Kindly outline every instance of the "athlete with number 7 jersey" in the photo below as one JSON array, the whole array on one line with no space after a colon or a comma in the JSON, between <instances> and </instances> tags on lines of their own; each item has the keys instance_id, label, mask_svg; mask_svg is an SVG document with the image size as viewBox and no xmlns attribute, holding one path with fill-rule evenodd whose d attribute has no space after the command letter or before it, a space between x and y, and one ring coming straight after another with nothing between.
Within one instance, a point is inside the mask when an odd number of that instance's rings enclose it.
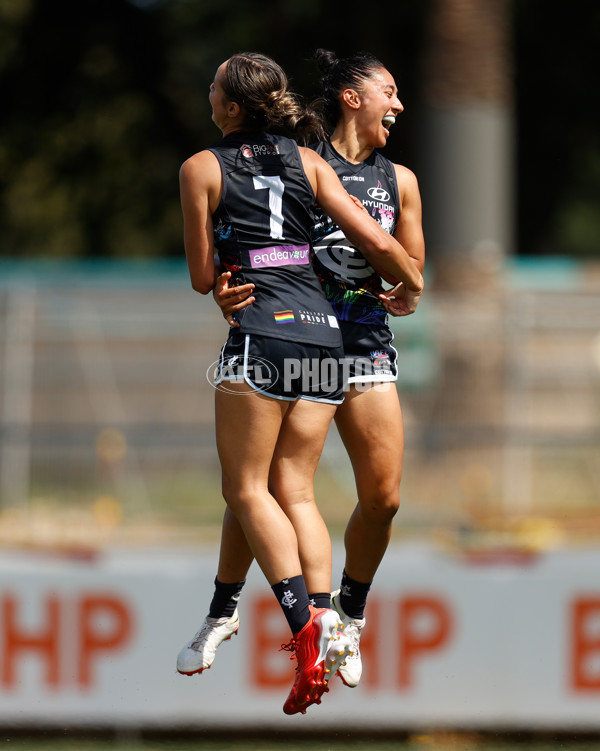
<instances>
[{"instance_id":1,"label":"athlete with number 7 jersey","mask_svg":"<svg viewBox=\"0 0 600 751\"><path fill-rule=\"evenodd\" d=\"M291 139L262 131L252 132L243 131L229 134L217 145L209 149L217 157L221 169L223 184L222 198L213 215L215 242L222 268L231 272L238 284L253 283L262 291L255 303L239 314L240 332L324 346L337 346L342 343L337 320L330 305L324 300L322 288L311 266L310 249L310 228L314 222L313 209L314 193L305 173L297 144Z\"/></svg>"},{"instance_id":2,"label":"athlete with number 7 jersey","mask_svg":"<svg viewBox=\"0 0 600 751\"><path fill-rule=\"evenodd\" d=\"M346 686L355 687L363 675L359 641L366 624L365 609L370 588L390 540L393 518L400 504L399 492L403 460L404 434L401 408L395 383L397 376L397 352L392 345L393 335L387 323L386 311L397 316L407 314L401 300L408 290L401 284L390 293L382 293L381 270L332 216L320 215L315 228L315 265L327 296L338 317L350 379L343 403L336 409L335 422L352 464L359 499L347 526L344 538L346 556L340 584L331 600L345 623L345 634L351 636L353 653L337 671ZM315 55L322 72L322 108L329 136L314 147L333 168L345 189L403 246L419 271L424 270L425 250L421 220L421 203L416 176L408 169L386 159L376 150L386 145L391 125L403 110L393 76L378 59L365 52L343 59L326 50L318 50ZM235 519L226 514L220 561L210 613L217 619L230 587L237 600L252 558L235 535ZM215 289L215 297L230 325L236 326L235 316L259 299L250 285L229 287L228 274L222 275ZM276 480L282 481L281 473L273 472L272 485L281 504L286 508L286 487L278 488ZM223 638L216 629L212 633L210 662Z\"/></svg>"}]
</instances>

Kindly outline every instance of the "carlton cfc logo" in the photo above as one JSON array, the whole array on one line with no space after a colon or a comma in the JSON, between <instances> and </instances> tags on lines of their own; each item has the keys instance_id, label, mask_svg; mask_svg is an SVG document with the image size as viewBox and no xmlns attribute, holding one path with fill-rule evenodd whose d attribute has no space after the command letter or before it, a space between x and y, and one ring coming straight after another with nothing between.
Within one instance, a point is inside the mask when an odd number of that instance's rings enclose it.
<instances>
[{"instance_id":1,"label":"carlton cfc logo","mask_svg":"<svg viewBox=\"0 0 600 751\"><path fill-rule=\"evenodd\" d=\"M253 150L252 149L249 145L245 144L240 147L240 150L243 156L247 158L253 158L254 154Z\"/></svg>"},{"instance_id":2,"label":"carlton cfc logo","mask_svg":"<svg viewBox=\"0 0 600 751\"><path fill-rule=\"evenodd\" d=\"M384 189L380 187L372 187L367 190L368 196L374 200L385 202L389 201L390 197L389 193Z\"/></svg>"}]
</instances>

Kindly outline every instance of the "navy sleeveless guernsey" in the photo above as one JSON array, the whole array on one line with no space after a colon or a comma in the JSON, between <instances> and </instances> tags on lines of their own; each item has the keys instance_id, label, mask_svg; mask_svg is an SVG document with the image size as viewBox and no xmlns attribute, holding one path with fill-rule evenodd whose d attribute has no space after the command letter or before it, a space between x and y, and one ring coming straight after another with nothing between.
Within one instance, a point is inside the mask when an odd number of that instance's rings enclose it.
<instances>
[{"instance_id":1,"label":"navy sleeveless guernsey","mask_svg":"<svg viewBox=\"0 0 600 751\"><path fill-rule=\"evenodd\" d=\"M341 337L333 309L327 301L311 263L311 233L314 223L314 193L303 168L297 144L289 138L258 131L232 133L210 148L219 160L223 178L223 189L220 203L213 215L214 241L222 267L231 272L234 283L255 283L255 302L237 314L241 332L259 334L280 339L330 347L341 345Z\"/></svg>"},{"instance_id":2,"label":"navy sleeveless guernsey","mask_svg":"<svg viewBox=\"0 0 600 751\"><path fill-rule=\"evenodd\" d=\"M386 323L387 314L377 295L383 291L381 278L360 252L345 236L341 229L321 210L317 210L317 219L313 232L314 259L313 263L326 295L339 319L367 324ZM369 212L390 235L394 233L400 209L397 182L393 164L375 150L365 161L358 164L351 163L339 155L328 140L312 146L333 168L348 193L358 198Z\"/></svg>"}]
</instances>

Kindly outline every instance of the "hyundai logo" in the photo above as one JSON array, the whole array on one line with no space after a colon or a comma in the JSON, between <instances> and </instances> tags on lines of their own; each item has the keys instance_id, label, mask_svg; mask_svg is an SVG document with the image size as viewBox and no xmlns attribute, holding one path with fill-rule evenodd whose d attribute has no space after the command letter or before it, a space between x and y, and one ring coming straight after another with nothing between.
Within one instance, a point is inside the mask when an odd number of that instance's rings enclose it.
<instances>
[{"instance_id":1,"label":"hyundai logo","mask_svg":"<svg viewBox=\"0 0 600 751\"><path fill-rule=\"evenodd\" d=\"M368 196L374 200L386 202L389 201L390 197L389 193L381 187L372 187L367 190Z\"/></svg>"}]
</instances>

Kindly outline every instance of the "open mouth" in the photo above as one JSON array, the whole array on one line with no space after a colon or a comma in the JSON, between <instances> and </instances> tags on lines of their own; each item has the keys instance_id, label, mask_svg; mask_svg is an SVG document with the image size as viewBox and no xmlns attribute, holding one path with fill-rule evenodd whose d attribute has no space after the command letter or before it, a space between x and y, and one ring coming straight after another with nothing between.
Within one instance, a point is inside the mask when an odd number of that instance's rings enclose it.
<instances>
[{"instance_id":1,"label":"open mouth","mask_svg":"<svg viewBox=\"0 0 600 751\"><path fill-rule=\"evenodd\" d=\"M396 119L394 115L386 115L382 120L382 124L385 129L385 130L389 132L389 128L396 122Z\"/></svg>"}]
</instances>

